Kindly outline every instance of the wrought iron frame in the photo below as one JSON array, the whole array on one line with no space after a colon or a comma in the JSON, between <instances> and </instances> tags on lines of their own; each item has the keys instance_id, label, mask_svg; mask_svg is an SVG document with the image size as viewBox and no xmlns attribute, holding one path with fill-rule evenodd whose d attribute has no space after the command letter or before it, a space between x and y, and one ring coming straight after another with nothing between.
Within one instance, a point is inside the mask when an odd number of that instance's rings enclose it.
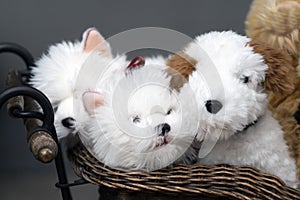
<instances>
[{"instance_id":1,"label":"wrought iron frame","mask_svg":"<svg viewBox=\"0 0 300 200\"><path fill-rule=\"evenodd\" d=\"M26 70L20 70L19 73L21 79L15 83L8 85L7 89L1 92L0 97L0 109L7 102L11 99L17 97L29 97L36 101L41 108L42 112L30 110L24 110L17 106L12 106L8 108L9 115L15 118L26 120L27 119L37 119L43 122L40 127L36 127L33 131L40 131L49 134L54 141L57 148L57 153L54 159L58 178L58 182L54 185L60 189L63 200L72 200L72 196L71 194L70 187L71 187L88 183L82 179L77 180L72 183L68 182L63 156L63 153L60 145L58 141L56 130L54 126L54 112L51 104L47 97L40 91L26 84L26 80L31 76L30 70L33 65L34 67L34 59L30 52L26 49L18 44L12 43L0 43L0 53L12 53L18 56L23 60L26 65Z\"/></svg>"}]
</instances>

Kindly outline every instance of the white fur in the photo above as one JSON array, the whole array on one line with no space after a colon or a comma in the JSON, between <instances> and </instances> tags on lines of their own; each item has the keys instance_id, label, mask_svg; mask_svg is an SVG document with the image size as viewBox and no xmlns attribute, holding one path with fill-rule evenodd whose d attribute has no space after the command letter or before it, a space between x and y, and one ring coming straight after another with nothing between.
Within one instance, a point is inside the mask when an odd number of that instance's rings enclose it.
<instances>
[{"instance_id":1,"label":"white fur","mask_svg":"<svg viewBox=\"0 0 300 200\"><path fill-rule=\"evenodd\" d=\"M45 93L51 102L51 103L55 105L62 100L73 95L72 92L74 89L76 78L83 64L90 54L83 51L83 42L67 42L63 41L63 42L50 46L48 52L45 54L35 63L37 67L33 67L32 70L33 77L30 79L32 85Z\"/></svg>"},{"instance_id":2,"label":"white fur","mask_svg":"<svg viewBox=\"0 0 300 200\"><path fill-rule=\"evenodd\" d=\"M70 132L75 133L75 127L71 130L63 126L61 122L64 118L69 117L74 117L73 108L73 100L72 100L74 88L77 76L83 64L88 57L90 53L84 53L83 48L84 44L79 42L62 42L55 45L50 46L48 52L41 57L36 63L36 67L32 67L32 72L33 76L30 80L31 85L36 88L43 92L48 98L54 107L57 111L55 114L55 125L58 134L58 138L61 139L67 136Z\"/></svg>"},{"instance_id":3,"label":"white fur","mask_svg":"<svg viewBox=\"0 0 300 200\"><path fill-rule=\"evenodd\" d=\"M267 95L263 90L262 83L265 78L265 72L267 68L262 56L254 52L252 48L247 44L250 39L230 31L225 32L212 32L198 37L185 49L185 53L192 57L197 61L196 70L189 78L189 84L194 91L197 100L199 112L199 131L197 139L203 143L199 154L201 163L209 164L224 163L235 165L245 165L255 167L269 173L272 173L278 176L290 185L295 187L296 181L296 168L295 161L290 157L287 146L283 138L283 132L280 126L267 109ZM205 106L206 100L218 100L223 106L221 110L215 114L209 113ZM243 130L246 125L255 121L258 120L256 124L244 131ZM250 78L248 83L243 83L245 75Z\"/></svg>"},{"instance_id":4,"label":"white fur","mask_svg":"<svg viewBox=\"0 0 300 200\"><path fill-rule=\"evenodd\" d=\"M123 77L112 76L109 80L108 84L97 84L97 90L101 92L105 99L104 105L98 108L95 115L89 117L83 116L80 123L83 124L79 132L79 136L84 143L93 152L95 157L111 167L135 167L149 170L153 170L165 167L176 161L188 163L195 157L195 153L190 146L196 134L197 128L196 112L191 112L193 103L192 95L187 86L180 95L169 90L169 80L163 72L165 66L159 66L155 64L147 65L139 69L135 69ZM158 125L166 123L171 127L171 131L164 136L159 136ZM133 120L138 116L139 118L138 123ZM172 107L172 111L168 116L167 112ZM169 142L163 145L164 141Z\"/></svg>"},{"instance_id":5,"label":"white fur","mask_svg":"<svg viewBox=\"0 0 300 200\"><path fill-rule=\"evenodd\" d=\"M92 66L105 72L105 77L110 73L114 73L117 71L124 71L127 62L124 56L117 56L116 58L112 58L110 54L102 57L97 50L89 52L84 51L85 42L89 28L83 35L83 38L81 42L68 42L64 41L60 43L50 46L48 52L41 57L36 63L36 67L31 68L33 76L30 80L30 84L44 93L48 98L56 111L55 114L55 125L58 134L58 138L61 139L71 133L76 134L78 129L77 126L79 125L76 121L73 105L75 87L78 87L79 83L77 82L84 82L89 83L91 79L87 78L84 80L78 80L79 74L86 73L85 71L90 69L90 64L97 60L97 66L93 65ZM62 124L62 120L71 116L74 120L72 121L73 125L71 129L63 126ZM86 83L82 89L88 89L93 86L91 82L88 86ZM114 64L112 66L112 59ZM109 48L109 44L106 44Z\"/></svg>"},{"instance_id":6,"label":"white fur","mask_svg":"<svg viewBox=\"0 0 300 200\"><path fill-rule=\"evenodd\" d=\"M48 98L56 111L55 114L55 121L54 123L60 140L66 137L71 133L73 134L77 133L79 124L76 120L76 116L74 112L74 95L75 87L77 91L92 90L95 88L95 83L96 81L100 84L112 74L125 73L125 69L129 63L124 55L112 57L111 54L103 56L96 50L89 52L84 51L85 42L88 30L83 33L82 41L70 42L65 41L50 46L47 53L43 54L41 58L35 63L37 66L32 68L32 72L33 76L30 80L30 84L44 93ZM147 64L153 64L164 63L165 59L161 57L146 58ZM62 120L69 117L73 118L72 122L73 124L71 128L63 126ZM93 77L78 76L80 74L89 74L89 76L95 76L101 80L100 82ZM105 43L108 47L110 53L109 43Z\"/></svg>"},{"instance_id":7,"label":"white fur","mask_svg":"<svg viewBox=\"0 0 300 200\"><path fill-rule=\"evenodd\" d=\"M83 142L99 160L112 167L134 167L152 170L164 167L174 162L181 162L188 163L196 157L194 149L189 147L195 137L196 127L195 112L188 112L192 109L191 93L188 88L183 90L180 98L176 92L171 94L168 88L169 80L163 73L165 60L163 57L146 58L147 67L126 71L127 63L125 56L107 57L101 55L97 52L91 52L87 53L83 51L85 38L82 42L68 43L64 42L51 46L47 55L45 55L36 63L37 67L33 68L33 76L31 84L46 94L56 110L55 115L55 125L59 139L68 138L67 146L74 143L68 137L70 133L77 133ZM91 116L87 113L83 104L82 96L87 90L102 94L105 98L105 104L96 110L96 116ZM156 126L163 123L168 123L171 127L171 131L164 137L158 135ZM71 127L66 128L61 121L71 116L74 120ZM133 123L133 118L136 114L141 115L141 123ZM174 112L167 116L165 114L171 106ZM169 144L159 147L155 147L163 144L166 140Z\"/></svg>"},{"instance_id":8,"label":"white fur","mask_svg":"<svg viewBox=\"0 0 300 200\"><path fill-rule=\"evenodd\" d=\"M60 139L67 137L70 133L77 133L78 130L77 129L76 121L74 119L72 126L69 128L63 126L62 124L62 120L66 119L68 117L75 119L74 112L73 100L73 96L72 96L65 99L61 102L58 104L57 109L55 113L55 118L54 123L59 140Z\"/></svg>"}]
</instances>

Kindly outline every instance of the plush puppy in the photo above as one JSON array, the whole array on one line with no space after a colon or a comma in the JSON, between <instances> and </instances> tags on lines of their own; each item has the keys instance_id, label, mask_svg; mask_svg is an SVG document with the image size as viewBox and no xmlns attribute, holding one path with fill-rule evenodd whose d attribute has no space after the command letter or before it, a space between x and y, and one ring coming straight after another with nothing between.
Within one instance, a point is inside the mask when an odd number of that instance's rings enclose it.
<instances>
[{"instance_id":1,"label":"plush puppy","mask_svg":"<svg viewBox=\"0 0 300 200\"><path fill-rule=\"evenodd\" d=\"M195 93L199 111L199 131L197 136L197 140L201 141L202 145L199 153L200 163L213 164L222 163L251 166L276 175L282 179L288 184L296 188L297 181L295 160L290 157L286 143L283 137L284 134L279 124L273 117L267 107L267 95L268 91L279 93L286 89L289 89L291 84L287 76L290 69L285 65L280 65L276 62L281 59L274 49L272 50L252 41L248 38L237 34L231 31L225 32L211 32L198 37L185 48L180 54L185 56L175 55L169 59L168 64L175 69L178 69L179 74L187 75L188 83ZM176 81L180 80L173 74L174 78L172 84L176 86ZM189 64L185 65L186 59L190 59ZM275 57L267 57L272 54Z\"/></svg>"},{"instance_id":2,"label":"plush puppy","mask_svg":"<svg viewBox=\"0 0 300 200\"><path fill-rule=\"evenodd\" d=\"M83 64L89 59L100 59L101 63L97 62L103 66L108 66L110 61L113 60L109 44L105 40L101 34L94 28L89 28L83 33L81 41L69 42L64 41L60 43L50 46L47 52L35 63L37 66L32 68L32 77L30 80L30 84L34 87L42 91L49 99L56 111L55 114L55 127L56 127L59 139L66 137L70 133L77 133L77 127L74 112L74 107L73 103L74 99L74 89L78 81L77 77L81 72ZM115 59L115 63L116 68L110 67L110 71L114 72L122 69L122 66L126 67L125 57L120 56ZM90 56L95 53L98 56Z\"/></svg>"},{"instance_id":3,"label":"plush puppy","mask_svg":"<svg viewBox=\"0 0 300 200\"><path fill-rule=\"evenodd\" d=\"M99 160L112 167L135 168L144 169L149 171L168 166L173 163L189 163L196 158L196 152L190 146L194 140L197 129L197 123L196 106L192 91L187 87L182 88L181 94L169 89L169 85L170 77L167 78L165 73L166 67L163 63L157 64L158 60L154 59L147 66L147 59L145 66L137 69L127 70L124 76L117 76L114 74L105 82L100 84L96 81L102 79L95 77L96 80L94 89L85 91L81 90L82 99L78 99L78 109L81 102L85 112L80 111L77 113L81 126L78 133L81 140L94 156ZM88 70L83 76L90 77L89 73L96 74ZM93 62L94 65L99 66L97 62ZM96 67L88 65L93 69Z\"/></svg>"},{"instance_id":4,"label":"plush puppy","mask_svg":"<svg viewBox=\"0 0 300 200\"><path fill-rule=\"evenodd\" d=\"M299 79L300 71L299 63L300 53L300 0L254 0L249 11L246 21L246 32L249 37L256 40L267 44L268 46L282 50L286 54L285 57L288 65L292 65L295 68L289 73L289 78L293 80L294 90L285 90L282 94L274 93L270 93L269 98L269 106L274 116L282 126L285 133L285 138L292 156L297 160L298 176L300 180L300 113L299 107L300 103L300 77Z\"/></svg>"}]
</instances>

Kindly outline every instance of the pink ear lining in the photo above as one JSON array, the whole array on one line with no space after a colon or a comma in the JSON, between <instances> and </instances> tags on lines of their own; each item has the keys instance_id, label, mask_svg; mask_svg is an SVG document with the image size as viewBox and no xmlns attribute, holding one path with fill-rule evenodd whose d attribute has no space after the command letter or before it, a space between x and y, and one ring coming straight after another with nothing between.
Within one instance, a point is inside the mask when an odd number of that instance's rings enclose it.
<instances>
[{"instance_id":1,"label":"pink ear lining","mask_svg":"<svg viewBox=\"0 0 300 200\"><path fill-rule=\"evenodd\" d=\"M89 28L84 34L84 46L83 50L86 52L90 52L94 50L97 46L104 42L105 40L101 34L94 28Z\"/></svg>"},{"instance_id":2,"label":"pink ear lining","mask_svg":"<svg viewBox=\"0 0 300 200\"><path fill-rule=\"evenodd\" d=\"M100 93L93 91L88 91L90 92L85 92L82 97L84 106L87 112L91 115L95 114L95 110L104 104L104 97Z\"/></svg>"},{"instance_id":3,"label":"pink ear lining","mask_svg":"<svg viewBox=\"0 0 300 200\"><path fill-rule=\"evenodd\" d=\"M83 47L84 51L86 51L87 45L87 39L88 39L91 32L92 31L96 29L93 28L89 28L84 34L85 41L84 42L84 49Z\"/></svg>"}]
</instances>

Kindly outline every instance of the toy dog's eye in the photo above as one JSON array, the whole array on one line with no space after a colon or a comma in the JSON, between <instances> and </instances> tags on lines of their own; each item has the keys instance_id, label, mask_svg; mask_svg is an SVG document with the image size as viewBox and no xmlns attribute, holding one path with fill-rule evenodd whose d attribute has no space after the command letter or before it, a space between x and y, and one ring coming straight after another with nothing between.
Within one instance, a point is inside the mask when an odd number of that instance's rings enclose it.
<instances>
[{"instance_id":1,"label":"toy dog's eye","mask_svg":"<svg viewBox=\"0 0 300 200\"><path fill-rule=\"evenodd\" d=\"M135 116L133 119L133 123L140 123L141 120L139 116Z\"/></svg>"},{"instance_id":2,"label":"toy dog's eye","mask_svg":"<svg viewBox=\"0 0 300 200\"><path fill-rule=\"evenodd\" d=\"M166 115L170 115L173 110L171 107L167 112Z\"/></svg>"},{"instance_id":3,"label":"toy dog's eye","mask_svg":"<svg viewBox=\"0 0 300 200\"><path fill-rule=\"evenodd\" d=\"M249 76L243 76L240 78L243 83L248 83L250 79L249 80Z\"/></svg>"}]
</instances>

